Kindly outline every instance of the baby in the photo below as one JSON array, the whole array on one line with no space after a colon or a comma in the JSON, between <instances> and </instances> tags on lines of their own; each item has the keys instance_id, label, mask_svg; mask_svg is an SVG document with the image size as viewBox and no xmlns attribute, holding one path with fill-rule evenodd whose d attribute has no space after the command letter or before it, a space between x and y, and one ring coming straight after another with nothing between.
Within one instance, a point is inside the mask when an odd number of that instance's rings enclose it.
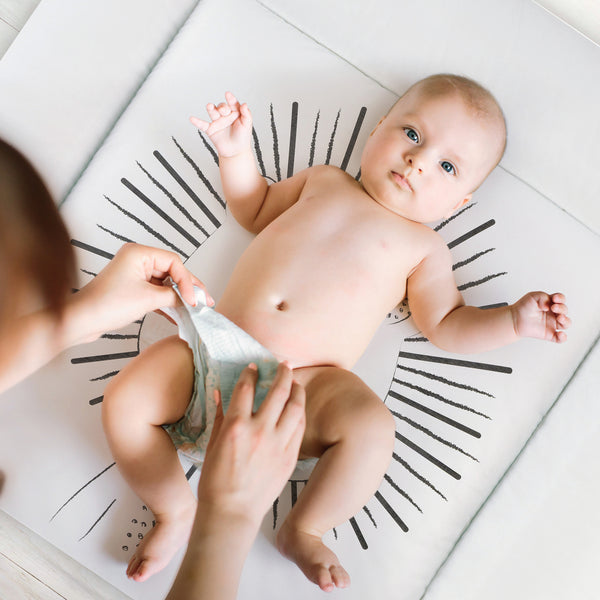
<instances>
[{"instance_id":1,"label":"baby","mask_svg":"<svg viewBox=\"0 0 600 600\"><path fill-rule=\"evenodd\" d=\"M279 552L295 562L308 578L326 591L349 585L349 577L334 553L321 542L325 532L355 515L378 488L393 453L395 426L391 414L378 397L350 370L385 317L407 294L415 323L433 344L452 352L482 352L529 336L563 343L570 322L563 295L531 291L513 305L485 310L465 305L452 275L452 257L443 239L426 224L448 216L465 204L503 156L506 135L502 110L488 91L469 79L452 75L434 75L413 85L371 132L362 155L360 182L334 166L314 166L270 186L258 172L252 150L252 120L249 108L227 92L225 103L207 106L210 122L192 118L192 123L208 135L217 149L224 193L231 212L241 225L257 235L240 259L213 314L225 317L292 370L293 378L306 388L306 429L299 457L319 457L310 479L277 534ZM144 539L128 566L128 576L142 581L163 567L188 538L197 504L178 460L175 445L163 426L183 419L197 385L191 350L183 340L173 336L155 344L126 366L105 391L103 419L111 450L124 477L156 516L156 526Z\"/></svg>"}]
</instances>

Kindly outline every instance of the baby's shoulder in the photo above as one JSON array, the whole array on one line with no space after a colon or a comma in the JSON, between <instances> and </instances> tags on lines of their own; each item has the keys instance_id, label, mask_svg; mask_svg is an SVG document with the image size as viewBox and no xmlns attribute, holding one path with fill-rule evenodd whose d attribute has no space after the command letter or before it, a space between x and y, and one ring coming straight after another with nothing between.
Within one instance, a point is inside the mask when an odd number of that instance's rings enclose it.
<instances>
[{"instance_id":1,"label":"baby's shoulder","mask_svg":"<svg viewBox=\"0 0 600 600\"><path fill-rule=\"evenodd\" d=\"M316 165L307 169L308 177L321 179L354 180L351 176L339 167L331 165Z\"/></svg>"}]
</instances>

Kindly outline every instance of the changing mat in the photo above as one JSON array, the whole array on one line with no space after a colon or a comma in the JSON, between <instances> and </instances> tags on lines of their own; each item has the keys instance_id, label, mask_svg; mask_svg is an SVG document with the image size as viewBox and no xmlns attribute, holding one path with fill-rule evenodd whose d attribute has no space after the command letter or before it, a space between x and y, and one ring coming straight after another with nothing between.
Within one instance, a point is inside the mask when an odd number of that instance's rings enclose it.
<instances>
[{"instance_id":1,"label":"changing mat","mask_svg":"<svg viewBox=\"0 0 600 600\"><path fill-rule=\"evenodd\" d=\"M396 443L392 463L376 495L351 519L326 535L326 540L352 575L352 587L343 592L345 598L419 599L475 515L568 382L599 333L600 318L594 298L600 293L600 277L588 257L599 256L600 242L596 234L537 191L502 162L476 193L472 202L447 221L434 224L452 250L456 280L468 303L485 307L514 301L529 290L564 291L575 322L567 344L559 346L530 339L486 354L459 356L435 348L416 330L406 301L388 315L355 370L384 400L396 419ZM367 135L409 82L398 60L399 85L382 85L343 58L344 52L314 40L319 37L285 2L258 3L239 0L205 0L199 4L141 87L60 208L78 256L82 285L91 280L126 240L174 250L218 300L235 262L251 238L226 212L214 151L208 141L187 121L189 115L202 116L204 104L220 100L229 88L253 110L256 160L265 177L275 182L311 164L335 164L357 177L361 150ZM174 330L161 317L151 315L117 332L109 332L96 342L69 350L40 372L4 395L0 404L0 451L7 480L0 507L135 599L157 599L165 597L182 555L144 585L127 581L124 568L135 546L152 525L152 516L121 479L103 436L99 418L104 386L140 349ZM305 484L308 472L298 469L268 514L244 569L239 599L290 599L320 598L323 594L273 548L274 534ZM428 72L450 69L444 61L436 60L443 48L430 42ZM193 487L197 485L198 471L181 459ZM455 71L468 70L469 63L457 58ZM377 57L377 44L367 46L371 57ZM494 93L494 77L485 82ZM507 113L510 136L512 109ZM272 12L283 9L285 19Z\"/></svg>"}]
</instances>

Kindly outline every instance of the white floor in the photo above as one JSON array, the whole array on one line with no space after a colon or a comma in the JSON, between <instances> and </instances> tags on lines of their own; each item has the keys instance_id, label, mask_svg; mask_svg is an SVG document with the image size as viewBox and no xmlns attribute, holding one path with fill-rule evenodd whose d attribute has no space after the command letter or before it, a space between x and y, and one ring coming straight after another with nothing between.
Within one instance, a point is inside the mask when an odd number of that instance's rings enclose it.
<instances>
[{"instance_id":1,"label":"white floor","mask_svg":"<svg viewBox=\"0 0 600 600\"><path fill-rule=\"evenodd\" d=\"M34 600L48 600L92 598L107 599L125 599L123 594L25 528L0 510L0 600L27 598ZM596 0L538 0L540 4L596 43L600 45L600 2ZM4 54L24 26L40 0L0 0L0 58Z\"/></svg>"}]
</instances>

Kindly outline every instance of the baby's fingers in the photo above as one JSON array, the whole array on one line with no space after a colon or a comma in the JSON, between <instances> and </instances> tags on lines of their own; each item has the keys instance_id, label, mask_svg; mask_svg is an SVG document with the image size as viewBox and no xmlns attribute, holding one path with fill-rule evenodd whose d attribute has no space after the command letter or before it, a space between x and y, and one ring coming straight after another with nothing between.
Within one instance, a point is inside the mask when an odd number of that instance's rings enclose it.
<instances>
[{"instance_id":1,"label":"baby's fingers","mask_svg":"<svg viewBox=\"0 0 600 600\"><path fill-rule=\"evenodd\" d=\"M206 133L208 129L210 125L211 124L206 121L205 121L193 116L191 116L189 120L196 127L200 130Z\"/></svg>"}]
</instances>

